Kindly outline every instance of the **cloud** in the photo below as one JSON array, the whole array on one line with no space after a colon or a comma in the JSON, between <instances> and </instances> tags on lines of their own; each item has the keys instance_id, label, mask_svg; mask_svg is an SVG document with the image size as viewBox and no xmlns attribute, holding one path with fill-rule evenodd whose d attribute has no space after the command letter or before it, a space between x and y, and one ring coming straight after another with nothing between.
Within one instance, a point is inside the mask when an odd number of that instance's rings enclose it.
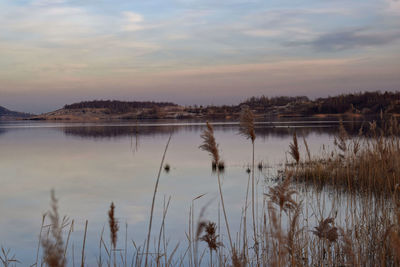
<instances>
[{"instance_id":1,"label":"cloud","mask_svg":"<svg viewBox=\"0 0 400 267\"><path fill-rule=\"evenodd\" d=\"M377 46L386 45L396 41L400 38L400 31L384 32L369 32L362 29L352 29L354 30L349 30L330 33L323 34L308 44L312 45L317 51L339 51L363 47Z\"/></svg>"},{"instance_id":2,"label":"cloud","mask_svg":"<svg viewBox=\"0 0 400 267\"><path fill-rule=\"evenodd\" d=\"M36 6L43 6L54 5L63 4L67 2L67 0L37 0L33 2L33 5Z\"/></svg>"},{"instance_id":3,"label":"cloud","mask_svg":"<svg viewBox=\"0 0 400 267\"><path fill-rule=\"evenodd\" d=\"M141 24L143 21L143 16L140 14L128 11L122 13L124 17L125 23L125 25L123 25L123 30L128 31L135 31L144 29L144 28Z\"/></svg>"},{"instance_id":4,"label":"cloud","mask_svg":"<svg viewBox=\"0 0 400 267\"><path fill-rule=\"evenodd\" d=\"M400 1L398 0L385 0L385 1L387 5L386 12L391 15L399 15L400 13Z\"/></svg>"}]
</instances>

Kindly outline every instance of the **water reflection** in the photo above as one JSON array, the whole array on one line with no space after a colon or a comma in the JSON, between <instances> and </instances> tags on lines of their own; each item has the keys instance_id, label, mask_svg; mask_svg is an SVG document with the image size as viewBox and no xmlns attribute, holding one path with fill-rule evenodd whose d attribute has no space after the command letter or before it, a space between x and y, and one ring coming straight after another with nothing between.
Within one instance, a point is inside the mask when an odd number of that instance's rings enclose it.
<instances>
[{"instance_id":1,"label":"water reflection","mask_svg":"<svg viewBox=\"0 0 400 267\"><path fill-rule=\"evenodd\" d=\"M76 136L84 138L102 139L103 138L122 138L127 136L136 138L142 136L149 136L153 137L169 135L183 130L189 132L199 132L204 128L204 123L192 124L170 124L158 125L154 124L150 125L143 124L127 125L94 125L90 126L66 125L59 128L68 136ZM332 135L337 133L339 121L306 121L292 122L261 122L256 124L256 133L259 138L267 138L271 136L285 138L288 136L292 136L294 132L306 137L312 133L323 134L328 134ZM356 135L364 124L360 121L345 121L344 126L350 135ZM224 132L231 132L237 130L237 123L217 124L213 125L216 130Z\"/></svg>"}]
</instances>

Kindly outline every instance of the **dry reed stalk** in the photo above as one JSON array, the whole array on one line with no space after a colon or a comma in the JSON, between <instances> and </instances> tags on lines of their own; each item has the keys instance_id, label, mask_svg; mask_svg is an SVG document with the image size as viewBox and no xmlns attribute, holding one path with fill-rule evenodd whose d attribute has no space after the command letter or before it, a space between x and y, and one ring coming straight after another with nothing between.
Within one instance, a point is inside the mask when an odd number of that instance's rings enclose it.
<instances>
[{"instance_id":1,"label":"dry reed stalk","mask_svg":"<svg viewBox=\"0 0 400 267\"><path fill-rule=\"evenodd\" d=\"M154 190L153 195L151 209L150 215L148 232L147 236L145 258L145 266L147 267L148 261L148 257L150 240L152 223L154 210L155 200L161 173L165 158L166 154L170 141L172 137L172 134L170 134L170 135L167 142L162 158L158 173Z\"/></svg>"},{"instance_id":2,"label":"dry reed stalk","mask_svg":"<svg viewBox=\"0 0 400 267\"><path fill-rule=\"evenodd\" d=\"M284 181L277 185L269 188L269 193L264 194L269 197L268 206L268 211L270 222L270 237L273 238L272 243L272 253L271 266L283 266L291 264L293 267L295 262L296 256L299 252L297 250L295 237L299 235L296 230L298 227L298 221L301 210L301 203L298 203L291 197L298 192L290 187L290 180L292 176L292 173L288 172ZM286 235L282 228L282 212L285 212L290 219L290 212L294 210L294 216L288 221L290 222L288 232ZM279 207L279 218L277 216L274 204ZM265 229L265 233L269 232ZM269 243L267 239L266 243Z\"/></svg>"},{"instance_id":3,"label":"dry reed stalk","mask_svg":"<svg viewBox=\"0 0 400 267\"><path fill-rule=\"evenodd\" d=\"M311 153L307 142L304 136L303 137L303 142L305 146L307 154L308 160L310 163L311 161Z\"/></svg>"},{"instance_id":4,"label":"dry reed stalk","mask_svg":"<svg viewBox=\"0 0 400 267\"><path fill-rule=\"evenodd\" d=\"M296 243L296 237L299 233L298 228L301 209L302 203L298 203L295 206L294 214L290 221L290 225L289 230L287 236L287 248L290 259L289 260L291 266L294 266L298 265L298 260L302 257L298 256L300 255L299 251L298 246Z\"/></svg>"},{"instance_id":5,"label":"dry reed stalk","mask_svg":"<svg viewBox=\"0 0 400 267\"><path fill-rule=\"evenodd\" d=\"M269 188L269 193L265 193L270 199L271 202L277 204L275 205L279 206L280 210L286 212L286 213L297 208L298 204L292 197L292 195L296 194L298 192L295 190L290 188L290 182L292 174L288 172L287 176L284 181L277 185Z\"/></svg>"},{"instance_id":6,"label":"dry reed stalk","mask_svg":"<svg viewBox=\"0 0 400 267\"><path fill-rule=\"evenodd\" d=\"M251 177L249 173L248 178L246 190L245 203L243 219L243 252L242 252L246 259L246 249L248 246L247 227L247 216L248 200L250 183Z\"/></svg>"},{"instance_id":7,"label":"dry reed stalk","mask_svg":"<svg viewBox=\"0 0 400 267\"><path fill-rule=\"evenodd\" d=\"M251 169L252 177L252 213L253 235L254 241L255 243L254 248L256 253L257 261L257 266L260 266L259 259L258 243L257 232L256 220L255 209L255 179L254 175L255 163L255 140L256 138L254 122L254 115L248 106L242 106L242 110L240 116L240 125L239 132L248 139L250 139L252 143L252 171Z\"/></svg>"},{"instance_id":8,"label":"dry reed stalk","mask_svg":"<svg viewBox=\"0 0 400 267\"><path fill-rule=\"evenodd\" d=\"M205 193L200 195L199 195L192 199L191 208L191 219L192 227L191 225L192 233L191 231L192 240L190 240L194 243L193 248L193 258L194 266L198 266L198 261L197 257L198 245L199 236L200 236L203 225L203 217L207 207L210 205L211 201L209 202L204 206L202 208L200 211L199 217L197 223L196 233L194 233L194 228L195 230L194 223L194 205L195 201L201 198L207 194Z\"/></svg>"},{"instance_id":9,"label":"dry reed stalk","mask_svg":"<svg viewBox=\"0 0 400 267\"><path fill-rule=\"evenodd\" d=\"M103 227L100 235L99 246L99 257L97 261L98 263L98 267L102 267L103 262L102 261L102 243L104 231L104 225Z\"/></svg>"},{"instance_id":10,"label":"dry reed stalk","mask_svg":"<svg viewBox=\"0 0 400 267\"><path fill-rule=\"evenodd\" d=\"M215 140L213 128L209 122L207 122L207 128L200 137L203 139L203 143L199 148L205 151L209 152L213 159L217 164L218 165L220 159L219 155L218 146ZM234 248L231 236L229 225L225 208L224 201L221 184L220 177L220 172L218 168L217 169L218 187L220 196L221 204L224 216L227 231L231 250L232 251L232 255L234 255Z\"/></svg>"},{"instance_id":11,"label":"dry reed stalk","mask_svg":"<svg viewBox=\"0 0 400 267\"><path fill-rule=\"evenodd\" d=\"M88 224L88 220L86 220L85 224L85 228L83 242L82 246L81 261L81 267L84 267L85 265L85 248L86 240L87 230Z\"/></svg>"},{"instance_id":12,"label":"dry reed stalk","mask_svg":"<svg viewBox=\"0 0 400 267\"><path fill-rule=\"evenodd\" d=\"M165 220L168 210L171 198L171 195L168 199L167 204L165 204L165 196L164 198L163 213L162 222L160 228L159 236L158 240L157 255L157 266L161 265L160 264L160 258L164 255L166 260L166 256L167 253L164 249L163 255L160 254L161 240L163 232L165 232ZM166 263L168 261L165 261L165 262Z\"/></svg>"},{"instance_id":13,"label":"dry reed stalk","mask_svg":"<svg viewBox=\"0 0 400 267\"><path fill-rule=\"evenodd\" d=\"M124 254L125 252L124 257L124 267L127 267L127 244L128 240L127 242L128 238L128 224L126 221L125 226L125 239Z\"/></svg>"},{"instance_id":14,"label":"dry reed stalk","mask_svg":"<svg viewBox=\"0 0 400 267\"><path fill-rule=\"evenodd\" d=\"M64 251L64 259L66 259L66 255L67 251L70 238L71 232L73 232L74 220L72 220L70 226L70 228L68 232L66 243Z\"/></svg>"},{"instance_id":15,"label":"dry reed stalk","mask_svg":"<svg viewBox=\"0 0 400 267\"><path fill-rule=\"evenodd\" d=\"M60 222L58 211L58 201L55 196L54 189L51 192L51 209L48 213L49 219L50 217L51 225L50 236L42 241L43 251L43 259L46 264L50 267L66 267L66 260L64 257L64 244L62 236L62 225Z\"/></svg>"},{"instance_id":16,"label":"dry reed stalk","mask_svg":"<svg viewBox=\"0 0 400 267\"><path fill-rule=\"evenodd\" d=\"M42 221L39 235L37 249L36 255L36 259L35 264L32 264L37 267L38 266L39 256L39 252L41 244L42 234L44 224L47 212L46 214L45 212L42 216Z\"/></svg>"},{"instance_id":17,"label":"dry reed stalk","mask_svg":"<svg viewBox=\"0 0 400 267\"><path fill-rule=\"evenodd\" d=\"M1 251L0 260L4 267L7 267L13 264L14 264L15 267L16 262L17 263L21 263L16 259L15 255L10 256L10 249L4 249L4 247L1 247Z\"/></svg>"},{"instance_id":18,"label":"dry reed stalk","mask_svg":"<svg viewBox=\"0 0 400 267\"><path fill-rule=\"evenodd\" d=\"M289 153L296 162L297 166L299 163L300 159L300 155L298 143L297 138L296 132L294 132L293 137L293 144L292 142L289 146L290 150Z\"/></svg>"}]
</instances>

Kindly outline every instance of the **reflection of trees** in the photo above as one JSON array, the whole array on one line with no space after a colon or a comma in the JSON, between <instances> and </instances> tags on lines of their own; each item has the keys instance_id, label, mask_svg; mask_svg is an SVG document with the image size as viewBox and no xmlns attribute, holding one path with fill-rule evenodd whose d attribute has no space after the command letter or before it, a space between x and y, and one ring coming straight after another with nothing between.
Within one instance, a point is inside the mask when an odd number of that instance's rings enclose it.
<instances>
[{"instance_id":1,"label":"reflection of trees","mask_svg":"<svg viewBox=\"0 0 400 267\"><path fill-rule=\"evenodd\" d=\"M129 125L109 126L105 125L99 126L94 125L90 126L64 127L62 129L65 134L69 136L77 136L85 138L92 138L96 139L105 138L114 138L131 137L132 146L137 146L137 138L147 136L153 137L161 135L162 136L183 131L188 132L200 132L206 126L202 124L177 124L173 125L169 124L159 125L154 124L150 125L138 124L140 125ZM292 120L284 122L281 121L256 124L256 133L258 137L265 138L270 136L279 137L285 137L293 135L294 131L307 137L310 133L325 134L336 134L338 130L338 122L332 121L328 122L310 121L300 121L296 122ZM344 124L346 129L350 135L354 135L358 133L362 123L358 121L345 121ZM213 125L216 131L229 132L238 132L238 124L217 124Z\"/></svg>"},{"instance_id":2,"label":"reflection of trees","mask_svg":"<svg viewBox=\"0 0 400 267\"><path fill-rule=\"evenodd\" d=\"M77 127L63 127L63 132L68 136L77 136L85 138L108 138L127 137L144 136L148 136L167 135L175 132L179 130L177 126L81 126Z\"/></svg>"}]
</instances>

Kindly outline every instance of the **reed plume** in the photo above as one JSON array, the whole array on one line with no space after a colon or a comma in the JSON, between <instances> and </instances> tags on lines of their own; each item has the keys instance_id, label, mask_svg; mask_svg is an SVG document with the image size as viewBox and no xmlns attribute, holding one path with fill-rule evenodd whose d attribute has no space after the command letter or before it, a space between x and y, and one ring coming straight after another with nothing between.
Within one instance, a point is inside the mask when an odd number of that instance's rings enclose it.
<instances>
[{"instance_id":1,"label":"reed plume","mask_svg":"<svg viewBox=\"0 0 400 267\"><path fill-rule=\"evenodd\" d=\"M218 237L220 237L216 234L217 226L216 228L216 223L210 221L202 225L202 227L204 230L205 234L201 237L200 236L200 240L206 242L211 253L212 250L217 251L218 248L223 245L222 243L217 241Z\"/></svg>"},{"instance_id":2,"label":"reed plume","mask_svg":"<svg viewBox=\"0 0 400 267\"><path fill-rule=\"evenodd\" d=\"M290 179L291 175L289 174L287 178L281 183L273 187L269 187L269 193L266 194L270 199L271 202L274 203L279 206L281 211L283 211L287 212L296 208L297 208L298 204L292 197L292 195L296 194L298 192L295 190L290 188Z\"/></svg>"},{"instance_id":3,"label":"reed plume","mask_svg":"<svg viewBox=\"0 0 400 267\"><path fill-rule=\"evenodd\" d=\"M311 153L307 142L304 136L303 137L303 142L305 146L307 154L308 160L310 163L311 159Z\"/></svg>"},{"instance_id":4,"label":"reed plume","mask_svg":"<svg viewBox=\"0 0 400 267\"><path fill-rule=\"evenodd\" d=\"M62 234L62 223L60 222L60 218L58 212L58 200L56 199L54 189L51 192L51 209L48 213L51 223L50 228L51 226L50 236L46 238L43 238L42 242L43 252L43 259L46 264L50 267L65 267L67 263L64 255L64 244Z\"/></svg>"},{"instance_id":5,"label":"reed plume","mask_svg":"<svg viewBox=\"0 0 400 267\"><path fill-rule=\"evenodd\" d=\"M110 210L108 212L109 222L110 234L110 238L112 246L115 248L117 243L117 233L119 229L118 221L116 220L115 215L115 206L113 202L112 202L110 206Z\"/></svg>"},{"instance_id":6,"label":"reed plume","mask_svg":"<svg viewBox=\"0 0 400 267\"><path fill-rule=\"evenodd\" d=\"M114 253L114 266L116 266L116 257L115 252L116 254L117 237L117 233L119 229L119 225L117 220L115 217L115 206L113 202L112 202L110 206L110 210L108 212L109 221L110 235L110 239L111 243Z\"/></svg>"},{"instance_id":7,"label":"reed plume","mask_svg":"<svg viewBox=\"0 0 400 267\"><path fill-rule=\"evenodd\" d=\"M212 159L212 164L218 165L220 161L219 151L218 149L218 145L215 140L213 127L212 126L208 121L206 124L207 128L201 135L202 140L203 138L203 143L198 147L201 149L209 153L213 160Z\"/></svg>"},{"instance_id":8,"label":"reed plume","mask_svg":"<svg viewBox=\"0 0 400 267\"><path fill-rule=\"evenodd\" d=\"M293 144L292 142L289 146L290 150L289 152L292 157L296 162L298 164L299 164L300 158L299 148L297 138L296 132L294 132L293 137Z\"/></svg>"},{"instance_id":9,"label":"reed plume","mask_svg":"<svg viewBox=\"0 0 400 267\"><path fill-rule=\"evenodd\" d=\"M314 229L316 229L311 232L313 233L321 239L325 239L329 241L330 242L336 242L338 238L338 231L337 227L334 226L334 219L333 217L329 217L325 219L321 219L318 226L314 227Z\"/></svg>"},{"instance_id":10,"label":"reed plume","mask_svg":"<svg viewBox=\"0 0 400 267\"><path fill-rule=\"evenodd\" d=\"M254 119L254 115L253 113L248 106L242 106L242 110L240 116L240 130L239 128L240 133L248 139L251 139L252 142L254 142L256 138L255 132Z\"/></svg>"},{"instance_id":11,"label":"reed plume","mask_svg":"<svg viewBox=\"0 0 400 267\"><path fill-rule=\"evenodd\" d=\"M347 132L344 127L342 120L340 120L339 125L339 134L334 140L334 144L338 147L341 152L342 153L339 153L340 158L344 159L346 154L347 148L347 144L346 142L348 138L348 136Z\"/></svg>"},{"instance_id":12,"label":"reed plume","mask_svg":"<svg viewBox=\"0 0 400 267\"><path fill-rule=\"evenodd\" d=\"M200 224L201 226L201 231L203 228L205 233L201 238L200 236L200 240L206 242L209 250L210 256L210 266L214 265L213 264L213 260L212 256L213 250L216 251L220 247L224 245L222 243L217 241L219 237L220 236L216 234L217 226L216 228L216 223L209 221L210 222Z\"/></svg>"}]
</instances>

